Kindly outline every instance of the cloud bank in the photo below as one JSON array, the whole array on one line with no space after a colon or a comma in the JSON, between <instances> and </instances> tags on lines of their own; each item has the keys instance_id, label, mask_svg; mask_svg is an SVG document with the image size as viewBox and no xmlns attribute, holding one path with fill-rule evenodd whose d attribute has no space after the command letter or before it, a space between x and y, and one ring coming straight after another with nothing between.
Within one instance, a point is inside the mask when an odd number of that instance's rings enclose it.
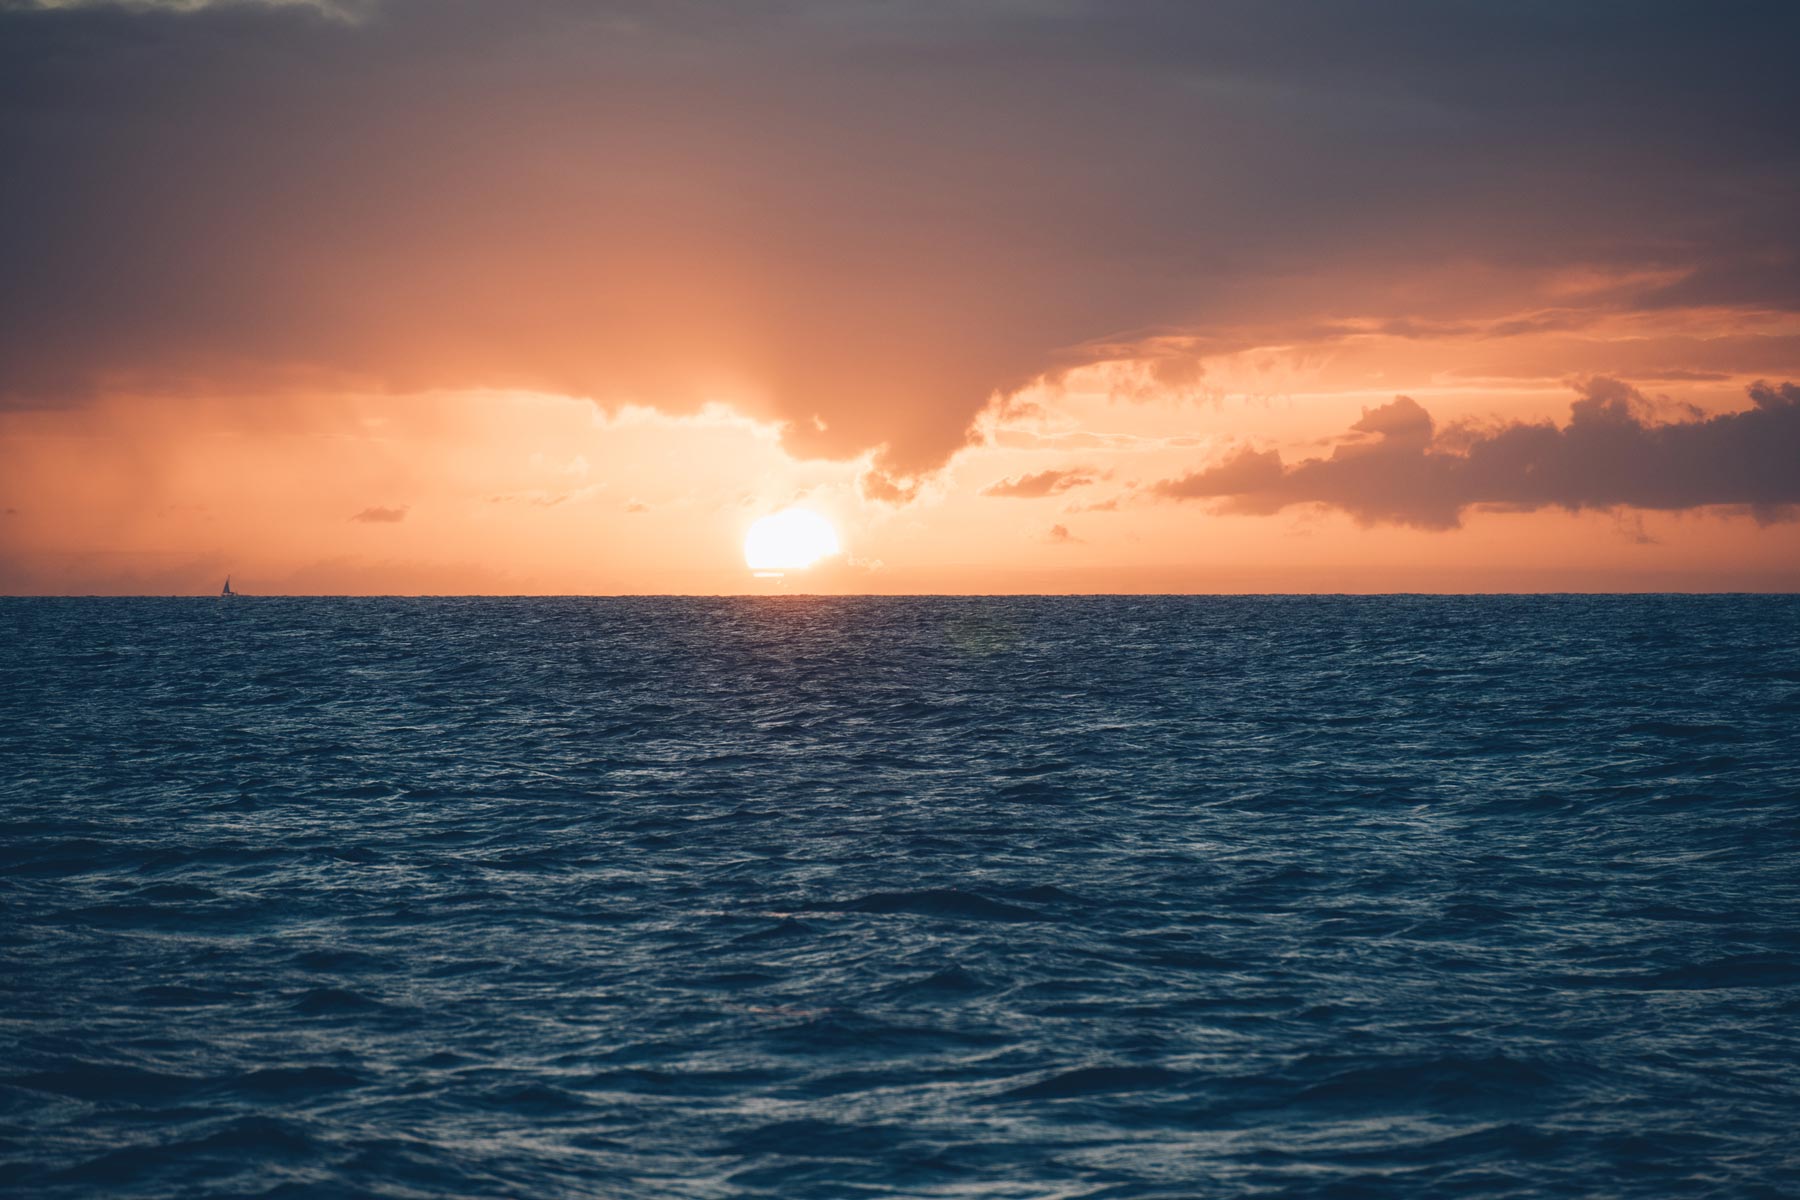
<instances>
[{"instance_id":1,"label":"cloud bank","mask_svg":"<svg viewBox=\"0 0 1800 1200\"><path fill-rule=\"evenodd\" d=\"M1526 511L1545 508L1682 510L1713 506L1741 506L1764 522L1793 519L1800 504L1800 385L1758 383L1749 388L1750 409L1663 424L1652 422L1653 402L1620 380L1599 377L1581 385L1567 424L1512 422L1486 432L1461 427L1438 432L1428 411L1407 396L1367 412L1330 456L1286 465L1278 452L1244 449L1213 466L1153 485L1151 494L1175 500L1215 500L1228 512L1266 515L1295 504L1319 504L1344 511L1363 524L1391 523L1430 529L1456 529L1470 507Z\"/></svg>"},{"instance_id":2,"label":"cloud bank","mask_svg":"<svg viewBox=\"0 0 1800 1200\"><path fill-rule=\"evenodd\" d=\"M1560 315L1705 304L1800 310L1793 214L1800 206L1800 153L1791 130L1800 84L1791 62L1800 9L1789 3L1682 5L1286 0L993 0L954 5L792 0L757 5L546 0L388 0L361 4L0 4L0 161L19 186L0 190L0 404L71 406L98 394L215 393L273 404L284 389L537 389L689 413L714 400L782 425L792 453L875 462L869 493L898 501L961 446L990 397L1145 337L1346 316L1450 329L1493 300L1495 279L1521 280L1518 303L1539 303L1538 284L1575 262L1616 287L1558 301Z\"/></svg>"}]
</instances>

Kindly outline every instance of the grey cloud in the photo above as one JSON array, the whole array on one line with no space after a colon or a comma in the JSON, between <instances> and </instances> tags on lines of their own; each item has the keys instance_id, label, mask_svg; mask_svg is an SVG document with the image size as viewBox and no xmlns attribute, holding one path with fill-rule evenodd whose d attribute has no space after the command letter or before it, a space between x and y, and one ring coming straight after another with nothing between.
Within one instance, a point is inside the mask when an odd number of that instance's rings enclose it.
<instances>
[{"instance_id":1,"label":"grey cloud","mask_svg":"<svg viewBox=\"0 0 1800 1200\"><path fill-rule=\"evenodd\" d=\"M1155 484L1151 493L1175 500L1218 500L1225 511L1268 514L1295 504L1319 504L1342 510L1363 524L1392 523L1432 529L1454 529L1471 506L1526 511L1544 508L1680 510L1714 506L1740 507L1763 521L1792 519L1800 502L1800 385L1758 383L1749 388L1750 409L1696 419L1655 423L1651 414L1664 408L1620 380L1598 377L1581 385L1567 424L1513 422L1487 432L1464 428L1438 432L1426 410L1406 396L1368 412L1351 429L1356 436L1326 456L1285 465L1277 452L1242 449L1216 465Z\"/></svg>"},{"instance_id":2,"label":"grey cloud","mask_svg":"<svg viewBox=\"0 0 1800 1200\"><path fill-rule=\"evenodd\" d=\"M188 14L211 8L254 7L278 8L285 7L313 9L332 16L350 16L366 12L372 7L372 0L0 0L0 14L9 11L63 11L83 9L114 9L151 14Z\"/></svg>"},{"instance_id":3,"label":"grey cloud","mask_svg":"<svg viewBox=\"0 0 1800 1200\"><path fill-rule=\"evenodd\" d=\"M409 510L409 506L388 507L372 506L358 512L349 519L354 522L382 524L382 523L398 523L404 520Z\"/></svg>"},{"instance_id":4,"label":"grey cloud","mask_svg":"<svg viewBox=\"0 0 1800 1200\"><path fill-rule=\"evenodd\" d=\"M876 458L866 489L897 501L967 441L972 420L991 396L1150 333L1216 331L1235 322L1359 316L1408 337L1456 327L1469 313L1411 311L1405 280L1451 261L1687 273L1643 302L1800 305L1792 270L1800 165L1789 114L1800 110L1800 74L1791 69L1800 8L1788 2L1658 6L1476 0L1216 0L1004 0L951 4L393 0L380 4L0 5L0 166L29 185L0 190L0 403L66 405L105 387L266 390L297 368L391 389L520 385L691 411L727 381L785 425L797 454Z\"/></svg>"}]
</instances>

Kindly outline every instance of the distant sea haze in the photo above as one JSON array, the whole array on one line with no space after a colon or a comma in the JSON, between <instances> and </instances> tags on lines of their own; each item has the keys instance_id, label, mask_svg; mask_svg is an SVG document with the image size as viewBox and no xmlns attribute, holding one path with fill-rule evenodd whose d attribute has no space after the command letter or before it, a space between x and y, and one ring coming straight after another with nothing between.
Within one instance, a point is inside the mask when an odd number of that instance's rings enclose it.
<instances>
[{"instance_id":1,"label":"distant sea haze","mask_svg":"<svg viewBox=\"0 0 1800 1200\"><path fill-rule=\"evenodd\" d=\"M1770 1197L1800 1193L1800 735L1800 598L1784 596L409 600L0 600L0 1191L32 1196L1157 1197Z\"/></svg>"}]
</instances>

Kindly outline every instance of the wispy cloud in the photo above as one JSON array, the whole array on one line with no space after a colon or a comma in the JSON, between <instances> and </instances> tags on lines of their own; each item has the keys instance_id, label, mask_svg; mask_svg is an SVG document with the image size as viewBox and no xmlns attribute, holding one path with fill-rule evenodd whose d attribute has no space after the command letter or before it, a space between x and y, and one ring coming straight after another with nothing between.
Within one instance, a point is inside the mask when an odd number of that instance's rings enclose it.
<instances>
[{"instance_id":1,"label":"wispy cloud","mask_svg":"<svg viewBox=\"0 0 1800 1200\"><path fill-rule=\"evenodd\" d=\"M1027 499L1043 498L1095 483L1101 476L1090 468L1077 467L1059 470L1055 469L999 480L980 490L983 496Z\"/></svg>"},{"instance_id":2,"label":"wispy cloud","mask_svg":"<svg viewBox=\"0 0 1800 1200\"><path fill-rule=\"evenodd\" d=\"M354 522L377 524L398 523L406 519L410 506L387 507L371 506L360 511L348 519Z\"/></svg>"}]
</instances>

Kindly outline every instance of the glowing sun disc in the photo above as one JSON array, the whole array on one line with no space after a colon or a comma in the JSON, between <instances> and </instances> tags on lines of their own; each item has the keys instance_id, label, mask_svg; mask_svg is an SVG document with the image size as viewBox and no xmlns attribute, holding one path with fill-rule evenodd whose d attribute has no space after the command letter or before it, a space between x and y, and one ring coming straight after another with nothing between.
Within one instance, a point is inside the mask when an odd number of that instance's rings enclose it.
<instances>
[{"instance_id":1,"label":"glowing sun disc","mask_svg":"<svg viewBox=\"0 0 1800 1200\"><path fill-rule=\"evenodd\" d=\"M759 519L749 527L744 544L744 555L747 566L754 571L775 571L807 568L822 559L840 553L841 546L836 531L826 519L807 509L791 508Z\"/></svg>"}]
</instances>

